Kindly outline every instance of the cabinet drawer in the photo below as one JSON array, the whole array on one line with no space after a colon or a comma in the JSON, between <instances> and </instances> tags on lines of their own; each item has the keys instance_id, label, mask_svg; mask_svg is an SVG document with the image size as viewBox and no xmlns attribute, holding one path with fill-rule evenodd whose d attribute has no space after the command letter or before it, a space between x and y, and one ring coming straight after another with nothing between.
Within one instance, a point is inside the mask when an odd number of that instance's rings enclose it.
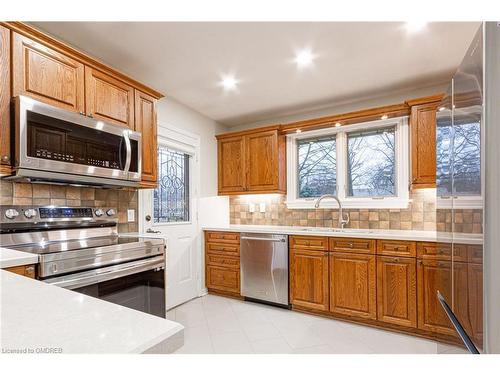
<instances>
[{"instance_id":1,"label":"cabinet drawer","mask_svg":"<svg viewBox=\"0 0 500 375\"><path fill-rule=\"evenodd\" d=\"M233 269L211 265L207 265L206 270L206 285L208 289L212 289L236 293L240 294L240 273L239 269Z\"/></svg>"},{"instance_id":2,"label":"cabinet drawer","mask_svg":"<svg viewBox=\"0 0 500 375\"><path fill-rule=\"evenodd\" d=\"M376 240L363 239L353 238L330 238L330 250L337 252L337 251L341 252L354 253L371 254L375 254L375 248Z\"/></svg>"},{"instance_id":3,"label":"cabinet drawer","mask_svg":"<svg viewBox=\"0 0 500 375\"><path fill-rule=\"evenodd\" d=\"M230 268L235 268L239 269L240 265L240 263L239 258L235 257L223 256L216 254L207 253L206 256L206 263L210 265L223 267Z\"/></svg>"},{"instance_id":4,"label":"cabinet drawer","mask_svg":"<svg viewBox=\"0 0 500 375\"><path fill-rule=\"evenodd\" d=\"M206 245L206 249L207 253L213 253L221 255L228 255L239 256L239 245L230 244L222 243L207 243Z\"/></svg>"},{"instance_id":5,"label":"cabinet drawer","mask_svg":"<svg viewBox=\"0 0 500 375\"><path fill-rule=\"evenodd\" d=\"M417 257L424 259L447 260L451 260L451 255L452 245L448 243L419 242L417 244ZM454 244L453 248L454 250L454 260L466 262L467 260L467 246L463 244Z\"/></svg>"},{"instance_id":6,"label":"cabinet drawer","mask_svg":"<svg viewBox=\"0 0 500 375\"><path fill-rule=\"evenodd\" d=\"M471 263L483 264L483 249L482 245L468 245L467 249L468 257L468 261Z\"/></svg>"},{"instance_id":7,"label":"cabinet drawer","mask_svg":"<svg viewBox=\"0 0 500 375\"><path fill-rule=\"evenodd\" d=\"M289 242L291 248L303 249L316 250L328 250L328 237L302 236L291 236Z\"/></svg>"},{"instance_id":8,"label":"cabinet drawer","mask_svg":"<svg viewBox=\"0 0 500 375\"><path fill-rule=\"evenodd\" d=\"M383 240L377 240L377 255L399 256L416 257L416 242L405 241Z\"/></svg>"},{"instance_id":9,"label":"cabinet drawer","mask_svg":"<svg viewBox=\"0 0 500 375\"><path fill-rule=\"evenodd\" d=\"M230 243L239 244L240 240L240 236L239 233L231 232L206 232L205 238L207 243L208 242L226 243Z\"/></svg>"}]
</instances>

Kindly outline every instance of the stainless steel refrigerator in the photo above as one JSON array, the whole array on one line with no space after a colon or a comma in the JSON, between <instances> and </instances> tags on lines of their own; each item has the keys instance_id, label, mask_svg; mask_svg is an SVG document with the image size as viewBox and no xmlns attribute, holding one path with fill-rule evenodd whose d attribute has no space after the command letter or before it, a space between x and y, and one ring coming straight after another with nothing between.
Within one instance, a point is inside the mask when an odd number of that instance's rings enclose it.
<instances>
[{"instance_id":1,"label":"stainless steel refrigerator","mask_svg":"<svg viewBox=\"0 0 500 375\"><path fill-rule=\"evenodd\" d=\"M436 226L440 259L424 261L419 264L421 275L430 280L435 289L427 291L429 296L423 316L426 324L438 333L455 334L460 338L471 353L500 353L500 177L500 112L500 25L493 22L482 23L469 47L463 60L453 77L445 96L437 111L436 152Z\"/></svg>"}]
</instances>

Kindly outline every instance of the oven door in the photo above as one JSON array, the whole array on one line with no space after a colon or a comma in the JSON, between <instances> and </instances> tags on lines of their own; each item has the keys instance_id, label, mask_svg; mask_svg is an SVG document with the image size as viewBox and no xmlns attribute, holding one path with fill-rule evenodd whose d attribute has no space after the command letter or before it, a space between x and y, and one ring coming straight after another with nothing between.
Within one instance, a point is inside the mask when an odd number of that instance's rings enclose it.
<instances>
[{"instance_id":1,"label":"oven door","mask_svg":"<svg viewBox=\"0 0 500 375\"><path fill-rule=\"evenodd\" d=\"M43 280L45 282L110 302L164 318L166 318L165 263L164 255L150 258L97 269Z\"/></svg>"},{"instance_id":2,"label":"oven door","mask_svg":"<svg viewBox=\"0 0 500 375\"><path fill-rule=\"evenodd\" d=\"M15 152L16 168L24 170L48 171L70 175L81 175L131 181L140 181L141 165L141 135L126 128L93 119L77 113L60 109L24 96L19 96L14 99L16 122L16 143Z\"/></svg>"}]
</instances>

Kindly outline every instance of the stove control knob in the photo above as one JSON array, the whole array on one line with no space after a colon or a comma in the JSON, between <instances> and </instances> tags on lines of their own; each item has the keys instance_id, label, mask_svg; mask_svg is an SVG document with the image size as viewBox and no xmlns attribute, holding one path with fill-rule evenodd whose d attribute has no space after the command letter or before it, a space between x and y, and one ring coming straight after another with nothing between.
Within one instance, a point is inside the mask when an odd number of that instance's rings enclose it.
<instances>
[{"instance_id":1,"label":"stove control knob","mask_svg":"<svg viewBox=\"0 0 500 375\"><path fill-rule=\"evenodd\" d=\"M36 216L37 214L36 210L34 209L28 209L24 211L24 216L29 219L30 219Z\"/></svg>"},{"instance_id":2,"label":"stove control knob","mask_svg":"<svg viewBox=\"0 0 500 375\"><path fill-rule=\"evenodd\" d=\"M108 209L106 212L107 215L110 216L114 216L116 213L117 212L113 209Z\"/></svg>"},{"instance_id":3,"label":"stove control knob","mask_svg":"<svg viewBox=\"0 0 500 375\"><path fill-rule=\"evenodd\" d=\"M15 209L7 209L5 212L5 217L9 219L15 219L19 214L19 212Z\"/></svg>"},{"instance_id":4,"label":"stove control knob","mask_svg":"<svg viewBox=\"0 0 500 375\"><path fill-rule=\"evenodd\" d=\"M95 210L95 214L97 217L101 217L104 213L102 209L97 209Z\"/></svg>"}]
</instances>

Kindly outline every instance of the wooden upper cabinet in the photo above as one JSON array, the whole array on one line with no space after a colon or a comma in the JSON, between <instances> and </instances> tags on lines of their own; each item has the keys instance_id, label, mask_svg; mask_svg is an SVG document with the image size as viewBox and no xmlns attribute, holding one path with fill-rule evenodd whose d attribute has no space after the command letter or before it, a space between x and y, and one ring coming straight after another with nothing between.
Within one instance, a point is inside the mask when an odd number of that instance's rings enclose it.
<instances>
[{"instance_id":1,"label":"wooden upper cabinet","mask_svg":"<svg viewBox=\"0 0 500 375\"><path fill-rule=\"evenodd\" d=\"M322 311L328 311L329 307L329 297L328 282L329 278L328 271L328 251L322 251L291 248L290 253L290 299L292 305L308 309Z\"/></svg>"},{"instance_id":2,"label":"wooden upper cabinet","mask_svg":"<svg viewBox=\"0 0 500 375\"><path fill-rule=\"evenodd\" d=\"M247 185L247 191L256 192L270 190L277 190L279 186L278 149L278 136L277 131L260 132L246 136Z\"/></svg>"},{"instance_id":3,"label":"wooden upper cabinet","mask_svg":"<svg viewBox=\"0 0 500 375\"><path fill-rule=\"evenodd\" d=\"M409 327L417 328L417 294L416 279L416 258L397 257L377 256L377 320L384 322Z\"/></svg>"},{"instance_id":4,"label":"wooden upper cabinet","mask_svg":"<svg viewBox=\"0 0 500 375\"><path fill-rule=\"evenodd\" d=\"M77 112L84 112L84 65L76 60L69 57L19 34L13 32L12 49L12 80L13 96L26 95L55 106Z\"/></svg>"},{"instance_id":5,"label":"wooden upper cabinet","mask_svg":"<svg viewBox=\"0 0 500 375\"><path fill-rule=\"evenodd\" d=\"M95 118L115 124L125 126L134 129L134 88L127 84L111 76L93 68L85 66L85 87L86 109L86 114Z\"/></svg>"},{"instance_id":6,"label":"wooden upper cabinet","mask_svg":"<svg viewBox=\"0 0 500 375\"><path fill-rule=\"evenodd\" d=\"M142 180L156 184L157 180L157 132L156 109L156 104L157 100L153 97L137 90L135 90L135 131L142 133Z\"/></svg>"},{"instance_id":7,"label":"wooden upper cabinet","mask_svg":"<svg viewBox=\"0 0 500 375\"><path fill-rule=\"evenodd\" d=\"M238 193L246 190L246 174L245 151L245 138L241 136L237 137L233 137L220 139L218 142L218 190L220 195L230 193Z\"/></svg>"},{"instance_id":8,"label":"wooden upper cabinet","mask_svg":"<svg viewBox=\"0 0 500 375\"><path fill-rule=\"evenodd\" d=\"M262 129L218 136L218 187L219 195L232 194L281 193L286 190L286 162L285 137L279 134L278 126Z\"/></svg>"},{"instance_id":9,"label":"wooden upper cabinet","mask_svg":"<svg viewBox=\"0 0 500 375\"><path fill-rule=\"evenodd\" d=\"M436 111L440 101L434 101L430 102L411 106L410 126L411 142L411 184L412 188L426 188L435 187L436 179ZM436 100L436 96L430 99Z\"/></svg>"},{"instance_id":10,"label":"wooden upper cabinet","mask_svg":"<svg viewBox=\"0 0 500 375\"><path fill-rule=\"evenodd\" d=\"M359 318L373 319L377 319L376 292L376 256L372 255L330 252L330 259L329 269L330 277L330 310L331 312Z\"/></svg>"},{"instance_id":11,"label":"wooden upper cabinet","mask_svg":"<svg viewBox=\"0 0 500 375\"><path fill-rule=\"evenodd\" d=\"M0 131L1 135L0 140L0 175L4 173L6 174L10 172L10 167L12 158L10 144L10 99L11 95L10 78L11 77L10 72L11 65L10 54L10 31L6 28L0 25Z\"/></svg>"}]
</instances>

